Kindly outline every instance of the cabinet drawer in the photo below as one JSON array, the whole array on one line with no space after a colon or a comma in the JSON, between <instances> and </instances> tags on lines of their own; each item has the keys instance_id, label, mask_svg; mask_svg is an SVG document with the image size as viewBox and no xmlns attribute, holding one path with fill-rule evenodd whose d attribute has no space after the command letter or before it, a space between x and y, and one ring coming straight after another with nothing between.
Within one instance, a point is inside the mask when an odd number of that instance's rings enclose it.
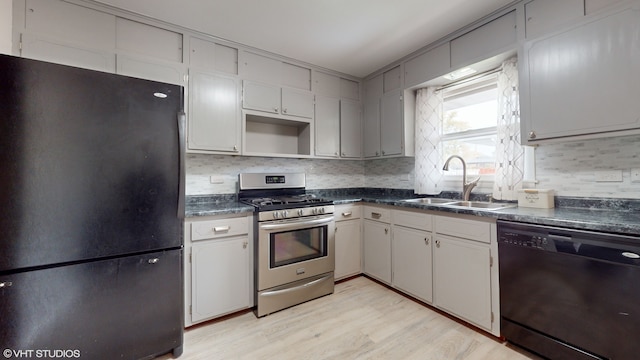
<instances>
[{"instance_id":1,"label":"cabinet drawer","mask_svg":"<svg viewBox=\"0 0 640 360\"><path fill-rule=\"evenodd\" d=\"M362 212L362 206L358 205L342 205L337 207L336 205L334 215L335 221L341 221L361 218Z\"/></svg>"},{"instance_id":2,"label":"cabinet drawer","mask_svg":"<svg viewBox=\"0 0 640 360\"><path fill-rule=\"evenodd\" d=\"M192 223L191 226L191 240L193 241L239 235L248 233L249 222L247 217L240 217L236 218L221 219Z\"/></svg>"},{"instance_id":3,"label":"cabinet drawer","mask_svg":"<svg viewBox=\"0 0 640 360\"><path fill-rule=\"evenodd\" d=\"M474 240L487 243L491 243L491 224L485 222L441 216L436 216L435 223L435 231L441 234L445 234L461 238Z\"/></svg>"},{"instance_id":4,"label":"cabinet drawer","mask_svg":"<svg viewBox=\"0 0 640 360\"><path fill-rule=\"evenodd\" d=\"M424 213L418 212L413 212L397 210L392 211L393 220L393 224L421 230L430 231L432 230L432 215Z\"/></svg>"},{"instance_id":5,"label":"cabinet drawer","mask_svg":"<svg viewBox=\"0 0 640 360\"><path fill-rule=\"evenodd\" d=\"M390 209L367 206L364 206L364 218L367 219L389 223L391 222L391 213Z\"/></svg>"}]
</instances>

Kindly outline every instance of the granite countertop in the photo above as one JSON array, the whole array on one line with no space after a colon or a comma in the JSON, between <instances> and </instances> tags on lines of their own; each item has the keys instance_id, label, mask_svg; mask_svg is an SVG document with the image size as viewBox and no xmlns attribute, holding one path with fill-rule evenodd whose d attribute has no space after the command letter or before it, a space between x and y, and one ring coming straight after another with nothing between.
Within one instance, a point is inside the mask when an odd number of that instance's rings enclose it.
<instances>
[{"instance_id":1,"label":"granite countertop","mask_svg":"<svg viewBox=\"0 0 640 360\"><path fill-rule=\"evenodd\" d=\"M317 195L333 201L335 205L354 203L359 202L438 211L487 217L503 220L584 230L601 231L605 232L640 236L640 200L612 199L586 199L576 198L556 199L556 208L544 209L517 207L492 210L457 208L437 205L405 202L401 200L419 197L411 191L388 189L362 189L355 189L319 191L311 191ZM251 206L238 202L233 194L227 195L187 196L185 216L188 218L193 217L240 213L250 213L255 209ZM446 193L438 196L446 198L459 199L459 194L451 193ZM478 200L483 200L487 197L476 194Z\"/></svg>"}]
</instances>

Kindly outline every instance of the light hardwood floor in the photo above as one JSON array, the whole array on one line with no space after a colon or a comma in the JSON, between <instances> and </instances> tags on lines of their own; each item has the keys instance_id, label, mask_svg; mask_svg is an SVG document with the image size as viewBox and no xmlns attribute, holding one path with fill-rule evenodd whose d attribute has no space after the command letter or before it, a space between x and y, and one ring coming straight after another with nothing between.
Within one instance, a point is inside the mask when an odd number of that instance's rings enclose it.
<instances>
[{"instance_id":1,"label":"light hardwood floor","mask_svg":"<svg viewBox=\"0 0 640 360\"><path fill-rule=\"evenodd\" d=\"M207 359L311 359L315 360L326 359L487 359L495 360L532 359L535 357L515 350L494 338L476 331L413 301L365 277L358 277L336 285L335 293L258 319L250 312L219 321L212 322L190 328L185 333L184 352L180 360ZM167 354L159 359L172 359Z\"/></svg>"}]
</instances>

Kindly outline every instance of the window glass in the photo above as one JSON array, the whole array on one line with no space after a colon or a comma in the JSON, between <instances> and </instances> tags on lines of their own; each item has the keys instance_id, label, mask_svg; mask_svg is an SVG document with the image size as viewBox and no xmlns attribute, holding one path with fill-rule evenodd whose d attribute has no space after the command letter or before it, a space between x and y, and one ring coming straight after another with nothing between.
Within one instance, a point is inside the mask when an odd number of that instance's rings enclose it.
<instances>
[{"instance_id":1,"label":"window glass","mask_svg":"<svg viewBox=\"0 0 640 360\"><path fill-rule=\"evenodd\" d=\"M498 96L496 78L492 77L481 82L465 86L442 90L444 101L443 105L442 144L443 164L450 155L460 155L466 162L468 175L480 175L495 174L496 127L498 107L497 100ZM462 175L461 161L452 160L446 175Z\"/></svg>"}]
</instances>

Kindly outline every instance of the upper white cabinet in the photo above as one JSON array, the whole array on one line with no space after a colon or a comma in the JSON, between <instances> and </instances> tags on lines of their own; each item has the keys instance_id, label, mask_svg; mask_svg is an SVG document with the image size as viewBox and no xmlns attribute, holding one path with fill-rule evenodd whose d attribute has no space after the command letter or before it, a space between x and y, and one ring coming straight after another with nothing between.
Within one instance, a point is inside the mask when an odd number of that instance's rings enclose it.
<instances>
[{"instance_id":1,"label":"upper white cabinet","mask_svg":"<svg viewBox=\"0 0 640 360\"><path fill-rule=\"evenodd\" d=\"M475 63L516 48L517 41L516 22L516 12L512 11L477 28L461 36L450 41L451 61L451 69L457 69Z\"/></svg>"},{"instance_id":2,"label":"upper white cabinet","mask_svg":"<svg viewBox=\"0 0 640 360\"><path fill-rule=\"evenodd\" d=\"M363 123L364 145L364 157L377 157L381 155L380 144L380 104L383 91L383 78L382 74L377 76L364 82L364 116Z\"/></svg>"},{"instance_id":3,"label":"upper white cabinet","mask_svg":"<svg viewBox=\"0 0 640 360\"><path fill-rule=\"evenodd\" d=\"M228 153L239 153L240 149L241 133L240 108L238 80L234 77L195 70L191 70L189 85L189 115L188 138L188 149L193 150L218 151Z\"/></svg>"},{"instance_id":4,"label":"upper white cabinet","mask_svg":"<svg viewBox=\"0 0 640 360\"><path fill-rule=\"evenodd\" d=\"M159 59L178 63L182 63L183 57L183 38L182 34L141 23L121 18L117 18L116 25L116 46L118 50L123 50L127 52L144 55L155 59Z\"/></svg>"},{"instance_id":5,"label":"upper white cabinet","mask_svg":"<svg viewBox=\"0 0 640 360\"><path fill-rule=\"evenodd\" d=\"M315 153L316 156L339 157L340 141L339 135L340 131L340 100L337 98L316 95L315 100L315 144L316 148Z\"/></svg>"},{"instance_id":6,"label":"upper white cabinet","mask_svg":"<svg viewBox=\"0 0 640 360\"><path fill-rule=\"evenodd\" d=\"M26 0L25 28L30 33L37 33L56 38L84 47L94 49L100 49L112 52L116 45L116 40L114 36L116 32L116 17L112 15L62 1L40 0Z\"/></svg>"},{"instance_id":7,"label":"upper white cabinet","mask_svg":"<svg viewBox=\"0 0 640 360\"><path fill-rule=\"evenodd\" d=\"M411 59L404 63L404 88L409 88L431 80L450 72L451 68L450 47L450 43L448 42L441 45Z\"/></svg>"},{"instance_id":8,"label":"upper white cabinet","mask_svg":"<svg viewBox=\"0 0 640 360\"><path fill-rule=\"evenodd\" d=\"M362 127L360 103L352 100L342 99L340 102L340 156L344 158L362 158Z\"/></svg>"},{"instance_id":9,"label":"upper white cabinet","mask_svg":"<svg viewBox=\"0 0 640 360\"><path fill-rule=\"evenodd\" d=\"M623 9L588 18L566 30L541 38L526 42L519 63L522 141L530 144L551 139L559 139L582 135L593 137L612 136L626 130L636 130L640 128L640 104L637 100L640 88L640 7L633 5Z\"/></svg>"},{"instance_id":10,"label":"upper white cabinet","mask_svg":"<svg viewBox=\"0 0 640 360\"><path fill-rule=\"evenodd\" d=\"M242 67L241 76L246 79L252 80L258 82L304 90L311 91L311 70L307 68L288 63L275 59L250 52L244 51L242 54Z\"/></svg>"},{"instance_id":11,"label":"upper white cabinet","mask_svg":"<svg viewBox=\"0 0 640 360\"><path fill-rule=\"evenodd\" d=\"M193 37L190 40L189 63L190 67L211 72L219 72L234 75L238 75L238 50L232 47L201 39Z\"/></svg>"},{"instance_id":12,"label":"upper white cabinet","mask_svg":"<svg viewBox=\"0 0 640 360\"><path fill-rule=\"evenodd\" d=\"M359 83L355 81L344 79L334 75L316 71L314 74L313 89L316 95L315 100L315 132L316 156L329 157L361 158L362 154L362 133L359 98Z\"/></svg>"},{"instance_id":13,"label":"upper white cabinet","mask_svg":"<svg viewBox=\"0 0 640 360\"><path fill-rule=\"evenodd\" d=\"M584 0L568 0L558 1L536 0L525 4L525 26L526 38L531 39L556 30L563 25L571 21L584 16Z\"/></svg>"},{"instance_id":14,"label":"upper white cabinet","mask_svg":"<svg viewBox=\"0 0 640 360\"><path fill-rule=\"evenodd\" d=\"M265 83L261 83L245 80L243 83L243 108L248 109L262 111L267 113L301 117L308 118L313 118L314 109L312 93L293 89L283 88Z\"/></svg>"},{"instance_id":15,"label":"upper white cabinet","mask_svg":"<svg viewBox=\"0 0 640 360\"><path fill-rule=\"evenodd\" d=\"M36 0L26 1L25 30L21 37L21 56L67 65L108 72L116 72L115 44L116 16L60 1Z\"/></svg>"},{"instance_id":16,"label":"upper white cabinet","mask_svg":"<svg viewBox=\"0 0 640 360\"><path fill-rule=\"evenodd\" d=\"M402 87L401 66L397 66L365 82L364 125L364 157L373 157L413 156L413 119L403 117L404 108Z\"/></svg>"}]
</instances>

